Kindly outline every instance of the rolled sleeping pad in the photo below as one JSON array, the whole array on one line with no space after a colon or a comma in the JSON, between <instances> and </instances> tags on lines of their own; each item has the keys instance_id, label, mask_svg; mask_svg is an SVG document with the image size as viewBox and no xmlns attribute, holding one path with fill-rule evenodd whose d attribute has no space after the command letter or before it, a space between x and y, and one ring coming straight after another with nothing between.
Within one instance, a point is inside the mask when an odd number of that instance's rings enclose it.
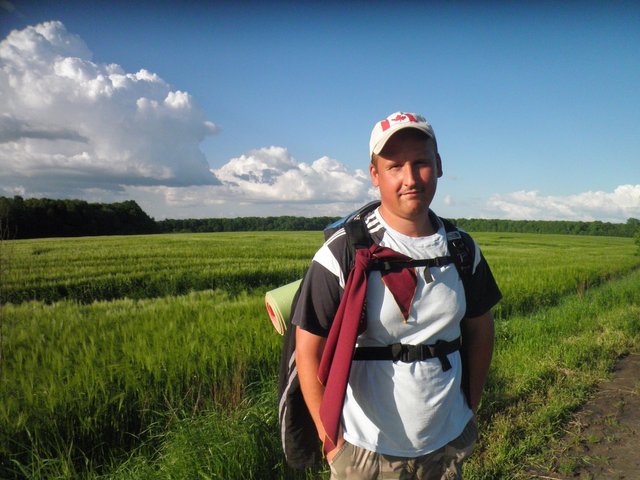
<instances>
[{"instance_id":1,"label":"rolled sleeping pad","mask_svg":"<svg viewBox=\"0 0 640 480\"><path fill-rule=\"evenodd\" d=\"M270 291L265 294L265 303L267 311L275 329L279 334L284 335L287 322L291 314L291 305L296 292L302 280L300 279Z\"/></svg>"}]
</instances>

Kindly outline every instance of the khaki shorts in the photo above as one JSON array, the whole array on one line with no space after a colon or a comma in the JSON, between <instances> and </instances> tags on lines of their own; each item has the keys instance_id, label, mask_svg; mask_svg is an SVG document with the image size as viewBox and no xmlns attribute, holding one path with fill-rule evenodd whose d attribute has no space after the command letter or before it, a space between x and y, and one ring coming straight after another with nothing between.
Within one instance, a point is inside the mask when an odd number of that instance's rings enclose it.
<instances>
[{"instance_id":1,"label":"khaki shorts","mask_svg":"<svg viewBox=\"0 0 640 480\"><path fill-rule=\"evenodd\" d=\"M384 480L388 479L409 480L453 480L462 478L462 463L470 456L474 449L478 433L475 419L472 419L466 426L461 435L448 444L433 452L416 458L406 458L380 454L358 447L346 442L337 453L330 463L331 473L331 480Z\"/></svg>"}]
</instances>

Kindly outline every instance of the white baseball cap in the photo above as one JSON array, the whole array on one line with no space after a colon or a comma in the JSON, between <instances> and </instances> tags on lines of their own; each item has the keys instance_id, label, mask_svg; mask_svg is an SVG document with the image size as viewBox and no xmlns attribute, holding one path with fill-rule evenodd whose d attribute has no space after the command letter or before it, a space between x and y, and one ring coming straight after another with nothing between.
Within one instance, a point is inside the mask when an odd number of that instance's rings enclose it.
<instances>
[{"instance_id":1,"label":"white baseball cap","mask_svg":"<svg viewBox=\"0 0 640 480\"><path fill-rule=\"evenodd\" d=\"M389 138L398 131L405 128L412 128L420 130L436 141L435 134L432 127L423 116L415 113L397 112L390 115L386 118L376 123L371 133L370 142L370 157L381 152Z\"/></svg>"}]
</instances>

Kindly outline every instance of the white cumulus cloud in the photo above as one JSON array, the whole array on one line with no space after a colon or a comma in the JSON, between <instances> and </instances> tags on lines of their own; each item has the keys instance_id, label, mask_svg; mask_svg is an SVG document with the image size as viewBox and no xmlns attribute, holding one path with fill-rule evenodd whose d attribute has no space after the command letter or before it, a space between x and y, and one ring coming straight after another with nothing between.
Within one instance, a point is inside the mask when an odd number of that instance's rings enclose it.
<instances>
[{"instance_id":1,"label":"white cumulus cloud","mask_svg":"<svg viewBox=\"0 0 640 480\"><path fill-rule=\"evenodd\" d=\"M179 186L213 184L218 183L198 145L207 137L217 131L216 125L208 121L188 93L173 89L156 74L143 70L127 74L118 64L98 64L93 62L91 51L81 38L67 31L62 22L52 21L11 32L0 44L0 185L5 193L22 189L26 194L60 196L62 192L81 192L88 189L121 190L126 186L147 185L170 185Z\"/></svg>"},{"instance_id":2,"label":"white cumulus cloud","mask_svg":"<svg viewBox=\"0 0 640 480\"><path fill-rule=\"evenodd\" d=\"M629 218L640 218L640 184L634 185L629 184L617 186L613 192L591 191L565 196L545 196L536 191L524 191L492 195L487 204L489 210L501 218L516 219L580 220L585 221L591 221L597 219L606 221L623 222Z\"/></svg>"},{"instance_id":3,"label":"white cumulus cloud","mask_svg":"<svg viewBox=\"0 0 640 480\"><path fill-rule=\"evenodd\" d=\"M228 194L236 198L266 201L299 201L330 202L348 201L366 196L369 188L369 177L361 169L351 172L342 164L328 157L323 157L309 164L296 162L285 147L271 147L254 150L245 155L232 159L220 169L214 170L215 175L228 186Z\"/></svg>"},{"instance_id":4,"label":"white cumulus cloud","mask_svg":"<svg viewBox=\"0 0 640 480\"><path fill-rule=\"evenodd\" d=\"M175 217L231 216L254 215L341 215L375 197L368 174L361 170L350 171L340 162L325 156L309 164L295 160L285 147L272 146L253 150L239 157L232 159L220 168L212 171L223 185L182 187L143 187L137 189L138 193L144 192L152 209L154 204L163 204L173 211ZM161 217L161 212L151 212Z\"/></svg>"}]
</instances>

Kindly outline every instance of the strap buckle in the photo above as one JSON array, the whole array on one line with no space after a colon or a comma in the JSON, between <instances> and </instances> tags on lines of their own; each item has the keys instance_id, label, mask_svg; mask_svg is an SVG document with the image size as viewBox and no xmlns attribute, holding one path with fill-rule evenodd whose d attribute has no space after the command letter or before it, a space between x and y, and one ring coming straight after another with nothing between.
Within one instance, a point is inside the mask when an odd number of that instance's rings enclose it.
<instances>
[{"instance_id":1,"label":"strap buckle","mask_svg":"<svg viewBox=\"0 0 640 480\"><path fill-rule=\"evenodd\" d=\"M390 345L391 355L393 361L396 362L400 361L406 363L411 363L422 360L427 357L423 357L423 352L420 345L412 345L397 343Z\"/></svg>"},{"instance_id":2,"label":"strap buckle","mask_svg":"<svg viewBox=\"0 0 640 480\"><path fill-rule=\"evenodd\" d=\"M397 343L390 345L391 356L394 363L399 361L407 363L411 363L431 358L439 358L443 371L449 371L452 367L447 355L451 352L448 351L449 342L442 340L438 340L435 344L431 345L424 344L412 345Z\"/></svg>"}]
</instances>

